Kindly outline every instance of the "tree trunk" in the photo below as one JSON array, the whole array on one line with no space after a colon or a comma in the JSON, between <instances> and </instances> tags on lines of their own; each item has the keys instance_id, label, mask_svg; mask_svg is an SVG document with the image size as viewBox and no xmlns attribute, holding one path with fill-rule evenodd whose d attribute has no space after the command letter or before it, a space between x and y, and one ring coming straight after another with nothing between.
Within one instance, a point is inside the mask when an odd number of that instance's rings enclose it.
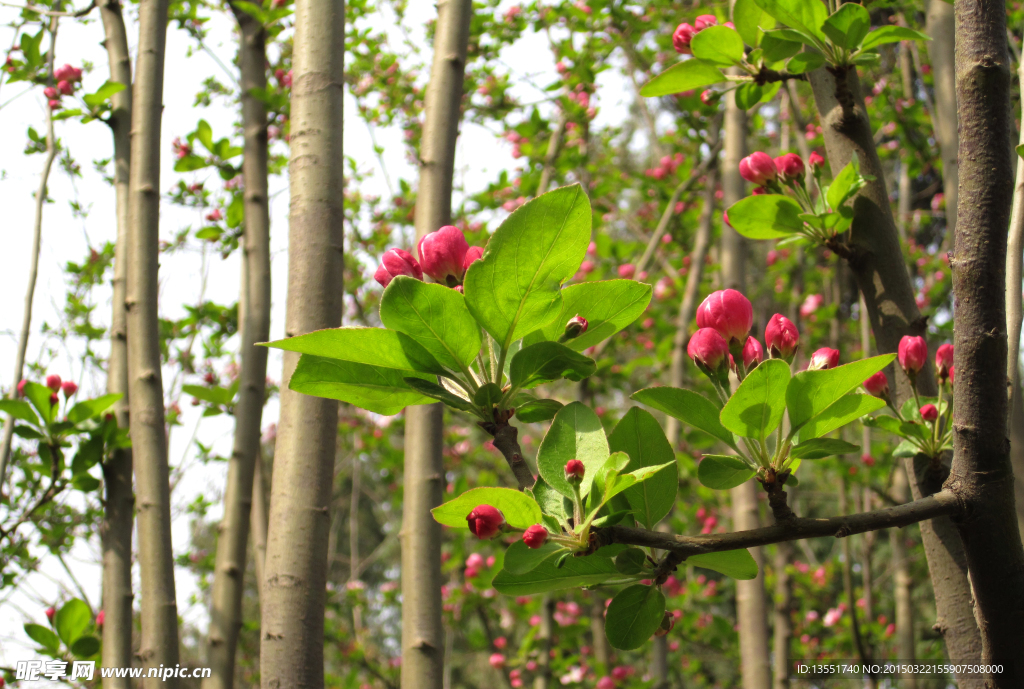
<instances>
[{"instance_id":1,"label":"tree trunk","mask_svg":"<svg viewBox=\"0 0 1024 689\"><path fill-rule=\"evenodd\" d=\"M263 461L261 452L258 456L254 467L251 521L251 535L257 591L262 599L262 587L264 579L264 573L267 543L268 515L268 508L265 482L263 478Z\"/></svg>"},{"instance_id":2,"label":"tree trunk","mask_svg":"<svg viewBox=\"0 0 1024 689\"><path fill-rule=\"evenodd\" d=\"M1012 131L1010 90L1011 72L1007 50L1005 5L989 0L960 0L956 6L956 85L960 114L960 196L964 201L954 241L953 282L957 318L954 336L956 383L954 390L954 460L947 484L967 507L966 515L957 525L964 544L976 601L976 616L981 630L983 663L1003 662L1005 672L988 677L989 685L998 689L1021 686L1024 681L1024 551L1016 525L1012 473L1007 435L1005 268L1006 242L1011 203L1013 170L1006 144Z\"/></svg>"},{"instance_id":3,"label":"tree trunk","mask_svg":"<svg viewBox=\"0 0 1024 689\"><path fill-rule=\"evenodd\" d=\"M338 402L300 394L286 388L299 357L285 351L282 375L281 410L276 442L261 606L262 634L260 664L262 686L320 688L324 684L323 646L328 537L337 429ZM344 0L300 0L296 3L291 106L291 133L288 291L285 330L289 337L340 325L343 300L343 182L344 160L342 152L344 37Z\"/></svg>"},{"instance_id":4,"label":"tree trunk","mask_svg":"<svg viewBox=\"0 0 1024 689\"><path fill-rule=\"evenodd\" d=\"M159 337L158 300L160 169L160 138L168 0L142 0L139 7L139 39L136 72L132 100L131 156L128 214L129 219L127 305L130 428L138 508L138 543L141 574L142 639L139 653L145 669L175 666L179 660L179 646L171 526L170 492ZM149 687L177 687L177 678L145 680Z\"/></svg>"},{"instance_id":5,"label":"tree trunk","mask_svg":"<svg viewBox=\"0 0 1024 689\"><path fill-rule=\"evenodd\" d=\"M112 109L108 121L113 137L114 182L116 202L117 238L115 249L111 326L111 346L108 364L107 392L125 395L113 408L118 424L122 429L129 426L129 384L126 298L128 265L128 219L132 102L132 83L130 57L124 20L118 0L103 0L98 5L104 28L111 80L128 87L111 97ZM105 512L101 530L103 561L102 599L105 619L102 631L102 667L128 667L132 665L133 593L131 576L132 556L132 532L135 500L132 482L132 448L116 449L112 458L103 465L105 497ZM130 689L131 684L128 678L104 677L103 689Z\"/></svg>"},{"instance_id":6,"label":"tree trunk","mask_svg":"<svg viewBox=\"0 0 1024 689\"><path fill-rule=\"evenodd\" d=\"M545 596L542 603L541 620L537 636L540 653L537 673L534 679L534 689L549 689L552 685L551 652L553 645L552 637L554 626L553 614L555 607L555 601L549 596ZM602 614L602 629L604 620Z\"/></svg>"},{"instance_id":7,"label":"tree trunk","mask_svg":"<svg viewBox=\"0 0 1024 689\"><path fill-rule=\"evenodd\" d=\"M851 69L835 75L822 68L811 73L810 79L823 126L825 142L831 168L835 174L857 154L863 172L876 176L855 198L848 261L865 301L878 353L895 353L903 335L926 335L926 322L919 313L900 246L881 167L865 110L856 71ZM980 635L973 615L972 596L963 549L950 518L940 518L920 523L921 532L936 600L937 619L935 627L944 637L950 660L981 657ZM941 489L941 479L932 476L927 462L906 461L914 499L929 495ZM895 397L899 404L913 395L906 376L901 373L889 377L895 382ZM934 374L930 360L917 380L924 395L935 393ZM958 675L961 689L973 689L984 685L980 679Z\"/></svg>"},{"instance_id":8,"label":"tree trunk","mask_svg":"<svg viewBox=\"0 0 1024 689\"><path fill-rule=\"evenodd\" d=\"M791 617L793 596L791 580L787 569L792 557L792 546L788 543L780 543L777 547L774 561L775 579L774 619L773 632L773 689L788 689L790 685L790 668L789 659L792 630Z\"/></svg>"},{"instance_id":9,"label":"tree trunk","mask_svg":"<svg viewBox=\"0 0 1024 689\"><path fill-rule=\"evenodd\" d=\"M927 43L932 70L935 98L935 109L933 115L936 138L939 144L943 168L943 190L946 206L946 237L943 243L946 248L951 247L958 216L958 117L954 62L954 4L939 0L926 0L926 29L933 40Z\"/></svg>"},{"instance_id":10,"label":"tree trunk","mask_svg":"<svg viewBox=\"0 0 1024 689\"><path fill-rule=\"evenodd\" d=\"M262 24L246 12L232 5L241 32L238 56L244 141L243 175L244 197L243 293L240 297L240 354L239 393L235 408L235 432L224 497L224 514L219 529L210 615L208 661L212 674L202 682L203 689L231 689L234 685L234 670L237 641L242 622L241 610L255 471L260 455L261 426L267 367L267 349L255 344L269 340L271 292L268 187L268 147L266 106L252 91L267 88L265 34Z\"/></svg>"},{"instance_id":11,"label":"tree trunk","mask_svg":"<svg viewBox=\"0 0 1024 689\"><path fill-rule=\"evenodd\" d=\"M905 540L907 534L899 529L891 529L889 533L892 558L897 646L898 650L897 659L912 665L916 657L915 636L913 620L912 581ZM898 505L908 500L908 481L904 467L897 466L894 471L891 496ZM905 689L917 689L916 675L912 672L901 674L901 686Z\"/></svg>"},{"instance_id":12,"label":"tree trunk","mask_svg":"<svg viewBox=\"0 0 1024 689\"><path fill-rule=\"evenodd\" d=\"M430 510L442 503L444 486L443 447L443 404L408 407L406 411L404 494L401 543L402 594L402 689L441 689L443 681L444 641L441 598L441 526L431 517ZM471 0L444 0L439 2L431 74L426 96L419 183L415 213L416 235L420 238L450 223L455 150L461 116L460 112L472 5Z\"/></svg>"}]
</instances>

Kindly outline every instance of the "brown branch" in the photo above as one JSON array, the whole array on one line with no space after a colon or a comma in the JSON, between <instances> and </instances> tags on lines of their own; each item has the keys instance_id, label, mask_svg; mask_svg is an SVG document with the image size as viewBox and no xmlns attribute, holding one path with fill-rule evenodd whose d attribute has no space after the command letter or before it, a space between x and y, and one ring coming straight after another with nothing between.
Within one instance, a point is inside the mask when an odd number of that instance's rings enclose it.
<instances>
[{"instance_id":1,"label":"brown branch","mask_svg":"<svg viewBox=\"0 0 1024 689\"><path fill-rule=\"evenodd\" d=\"M806 73L795 74L784 71L778 71L762 66L760 72L753 76L754 83L762 86L768 83L792 81L798 80L807 81L808 78Z\"/></svg>"},{"instance_id":2,"label":"brown branch","mask_svg":"<svg viewBox=\"0 0 1024 689\"><path fill-rule=\"evenodd\" d=\"M504 456L517 479L521 491L534 486L535 480L532 471L524 458L517 438L518 434L518 429L508 423L507 419L496 418L495 422L481 422L477 424L493 437L493 444Z\"/></svg>"}]
</instances>

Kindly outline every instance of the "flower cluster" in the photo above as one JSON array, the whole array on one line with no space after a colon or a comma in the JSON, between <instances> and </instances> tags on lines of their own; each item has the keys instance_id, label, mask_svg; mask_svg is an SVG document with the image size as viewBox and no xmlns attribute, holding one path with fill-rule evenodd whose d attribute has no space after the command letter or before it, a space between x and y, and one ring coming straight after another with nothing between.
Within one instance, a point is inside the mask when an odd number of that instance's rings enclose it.
<instances>
[{"instance_id":1,"label":"flower cluster","mask_svg":"<svg viewBox=\"0 0 1024 689\"><path fill-rule=\"evenodd\" d=\"M56 82L56 86L49 86L44 89L44 94L48 101L48 105L52 111L62 108L61 100L62 96L69 96L73 94L77 83L81 81L82 77L82 69L66 64L55 69L53 77Z\"/></svg>"},{"instance_id":2,"label":"flower cluster","mask_svg":"<svg viewBox=\"0 0 1024 689\"><path fill-rule=\"evenodd\" d=\"M466 271L471 264L482 256L484 248L469 245L462 231L453 226L444 226L438 230L428 234L419 241L417 248L419 260L407 251L396 248L386 251L374 275L374 279L385 288L396 276L403 275L423 280L424 273L440 284L462 291L462 284Z\"/></svg>"},{"instance_id":3,"label":"flower cluster","mask_svg":"<svg viewBox=\"0 0 1024 689\"><path fill-rule=\"evenodd\" d=\"M717 18L713 15L699 15L694 21L693 26L685 22L678 25L672 36L673 46L677 53L681 54L692 55L692 51L690 45L693 39L698 33L711 26L717 25ZM724 25L734 29L732 22L725 22Z\"/></svg>"}]
</instances>

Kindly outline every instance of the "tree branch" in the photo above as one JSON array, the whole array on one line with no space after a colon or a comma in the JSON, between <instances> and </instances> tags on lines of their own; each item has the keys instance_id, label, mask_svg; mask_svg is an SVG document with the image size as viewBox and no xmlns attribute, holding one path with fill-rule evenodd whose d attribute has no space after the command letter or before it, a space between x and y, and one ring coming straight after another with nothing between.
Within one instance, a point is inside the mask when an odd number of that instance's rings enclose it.
<instances>
[{"instance_id":1,"label":"tree branch","mask_svg":"<svg viewBox=\"0 0 1024 689\"><path fill-rule=\"evenodd\" d=\"M497 419L493 422L481 422L477 424L494 438L493 443L506 459L518 482L521 491L534 486L535 480L532 471L524 458L517 438L518 434L518 429L508 423L507 419Z\"/></svg>"}]
</instances>

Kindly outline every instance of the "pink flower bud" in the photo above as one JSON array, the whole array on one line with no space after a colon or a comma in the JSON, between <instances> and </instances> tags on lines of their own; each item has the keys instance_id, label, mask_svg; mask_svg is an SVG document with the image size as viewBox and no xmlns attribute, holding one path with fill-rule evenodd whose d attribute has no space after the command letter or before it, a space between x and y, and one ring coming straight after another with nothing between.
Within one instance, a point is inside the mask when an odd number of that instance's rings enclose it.
<instances>
[{"instance_id":1,"label":"pink flower bud","mask_svg":"<svg viewBox=\"0 0 1024 689\"><path fill-rule=\"evenodd\" d=\"M898 348L898 360L900 365L908 375L915 374L924 367L928 354L927 344L924 338L919 336L908 336L903 337L900 342Z\"/></svg>"},{"instance_id":2,"label":"pink flower bud","mask_svg":"<svg viewBox=\"0 0 1024 689\"><path fill-rule=\"evenodd\" d=\"M698 308L696 314L696 322L699 328L714 328L728 342L744 343L753 324L753 314L751 302L739 291L732 289L726 289L714 292L707 297Z\"/></svg>"},{"instance_id":3,"label":"pink flower bud","mask_svg":"<svg viewBox=\"0 0 1024 689\"><path fill-rule=\"evenodd\" d=\"M505 664L506 660L504 654L494 653L489 658L489 664L494 668L498 669L502 668Z\"/></svg>"},{"instance_id":4,"label":"pink flower bud","mask_svg":"<svg viewBox=\"0 0 1024 689\"><path fill-rule=\"evenodd\" d=\"M483 247L473 246L468 249L463 265L464 271L468 269L471 264L481 258L484 251Z\"/></svg>"},{"instance_id":5,"label":"pink flower bud","mask_svg":"<svg viewBox=\"0 0 1024 689\"><path fill-rule=\"evenodd\" d=\"M419 258L423 273L427 274L437 282L452 287L462 282L469 246L461 230L453 226L445 226L425 236L419 241L418 248Z\"/></svg>"},{"instance_id":6,"label":"pink flower bud","mask_svg":"<svg viewBox=\"0 0 1024 689\"><path fill-rule=\"evenodd\" d=\"M78 388L77 384L71 381L66 381L62 383L61 389L65 397L69 398L77 393Z\"/></svg>"},{"instance_id":7,"label":"pink flower bud","mask_svg":"<svg viewBox=\"0 0 1024 689\"><path fill-rule=\"evenodd\" d=\"M537 549L544 545L548 538L549 534L545 527L540 524L534 524L526 529L523 534L523 541L530 549Z\"/></svg>"},{"instance_id":8,"label":"pink flower bud","mask_svg":"<svg viewBox=\"0 0 1024 689\"><path fill-rule=\"evenodd\" d=\"M694 26L697 32L701 31L710 26L713 26L717 24L717 19L714 15L705 14L695 18Z\"/></svg>"},{"instance_id":9,"label":"pink flower bud","mask_svg":"<svg viewBox=\"0 0 1024 689\"><path fill-rule=\"evenodd\" d=\"M500 532L505 525L505 520L502 514L497 508L486 504L475 507L466 518L471 532L479 538L484 540L492 538Z\"/></svg>"},{"instance_id":10,"label":"pink flower bud","mask_svg":"<svg viewBox=\"0 0 1024 689\"><path fill-rule=\"evenodd\" d=\"M765 331L765 343L772 358L781 358L787 360L791 359L799 343L799 333L795 325L787 318L778 313L770 318Z\"/></svg>"},{"instance_id":11,"label":"pink flower bud","mask_svg":"<svg viewBox=\"0 0 1024 689\"><path fill-rule=\"evenodd\" d=\"M569 459L564 468L566 480L571 483L576 483L581 482L585 474L585 466L582 461L575 459Z\"/></svg>"},{"instance_id":12,"label":"pink flower bud","mask_svg":"<svg viewBox=\"0 0 1024 689\"><path fill-rule=\"evenodd\" d=\"M783 182L802 182L805 175L805 168L803 160L795 153L788 153L778 157L774 161L780 177Z\"/></svg>"},{"instance_id":13,"label":"pink flower bud","mask_svg":"<svg viewBox=\"0 0 1024 689\"><path fill-rule=\"evenodd\" d=\"M62 382L60 376L55 374L52 374L46 377L46 386L54 392L56 392L60 390Z\"/></svg>"},{"instance_id":14,"label":"pink flower bud","mask_svg":"<svg viewBox=\"0 0 1024 689\"><path fill-rule=\"evenodd\" d=\"M875 465L875 459L869 454L864 454L861 458L862 463L866 466L871 467Z\"/></svg>"},{"instance_id":15,"label":"pink flower bud","mask_svg":"<svg viewBox=\"0 0 1024 689\"><path fill-rule=\"evenodd\" d=\"M953 345L946 343L939 346L936 352L935 359L936 374L940 382L944 382L947 377L949 377L949 372L953 365L954 357L954 350Z\"/></svg>"},{"instance_id":16,"label":"pink flower bud","mask_svg":"<svg viewBox=\"0 0 1024 689\"><path fill-rule=\"evenodd\" d=\"M717 93L714 91L709 89L702 92L700 96L700 99L703 104L709 106L716 102L717 98Z\"/></svg>"},{"instance_id":17,"label":"pink flower bud","mask_svg":"<svg viewBox=\"0 0 1024 689\"><path fill-rule=\"evenodd\" d=\"M715 329L708 327L699 329L691 338L687 347L687 353L693 361L713 371L719 370L723 364L727 364L728 344L721 334Z\"/></svg>"},{"instance_id":18,"label":"pink flower bud","mask_svg":"<svg viewBox=\"0 0 1024 689\"><path fill-rule=\"evenodd\" d=\"M567 322L565 329L564 336L567 339L571 339L579 336L586 332L589 324L587 320L578 314L577 314Z\"/></svg>"},{"instance_id":19,"label":"pink flower bud","mask_svg":"<svg viewBox=\"0 0 1024 689\"><path fill-rule=\"evenodd\" d=\"M672 36L673 46L677 53L682 54L692 54L690 44L697 31L694 27L685 22L678 25Z\"/></svg>"},{"instance_id":20,"label":"pink flower bud","mask_svg":"<svg viewBox=\"0 0 1024 689\"><path fill-rule=\"evenodd\" d=\"M418 280L423 280L423 271L420 265L410 253L402 249L394 248L385 252L380 265L374 275L375 280L386 288L391 280L400 275L412 277Z\"/></svg>"},{"instance_id":21,"label":"pink flower bud","mask_svg":"<svg viewBox=\"0 0 1024 689\"><path fill-rule=\"evenodd\" d=\"M615 689L616 686L615 681L612 677L608 676L604 676L599 679L596 685L596 689Z\"/></svg>"},{"instance_id":22,"label":"pink flower bud","mask_svg":"<svg viewBox=\"0 0 1024 689\"><path fill-rule=\"evenodd\" d=\"M932 404L926 404L920 408L921 417L926 421L934 421L938 416L938 410L936 406Z\"/></svg>"},{"instance_id":23,"label":"pink flower bud","mask_svg":"<svg viewBox=\"0 0 1024 689\"><path fill-rule=\"evenodd\" d=\"M74 85L68 81L64 80L57 83L57 88L62 95L72 95L74 91Z\"/></svg>"},{"instance_id":24,"label":"pink flower bud","mask_svg":"<svg viewBox=\"0 0 1024 689\"><path fill-rule=\"evenodd\" d=\"M742 351L742 355L744 366L748 370L760 363L764 358L764 352L761 343L755 338L751 336L747 338Z\"/></svg>"},{"instance_id":25,"label":"pink flower bud","mask_svg":"<svg viewBox=\"0 0 1024 689\"><path fill-rule=\"evenodd\" d=\"M839 350L823 347L816 351L812 354L808 370L822 370L834 368L838 365L840 354Z\"/></svg>"},{"instance_id":26,"label":"pink flower bud","mask_svg":"<svg viewBox=\"0 0 1024 689\"><path fill-rule=\"evenodd\" d=\"M675 624L675 617L671 612L665 611L662 622L658 629L655 632L654 637L661 637L666 635L671 631Z\"/></svg>"},{"instance_id":27,"label":"pink flower bud","mask_svg":"<svg viewBox=\"0 0 1024 689\"><path fill-rule=\"evenodd\" d=\"M70 64L66 64L60 67L59 67L54 70L54 77L56 81L67 80L74 78L74 69Z\"/></svg>"},{"instance_id":28,"label":"pink flower bud","mask_svg":"<svg viewBox=\"0 0 1024 689\"><path fill-rule=\"evenodd\" d=\"M768 154L758 151L741 160L739 167L740 174L746 180L758 185L762 185L775 179L778 173L775 162Z\"/></svg>"},{"instance_id":29,"label":"pink flower bud","mask_svg":"<svg viewBox=\"0 0 1024 689\"><path fill-rule=\"evenodd\" d=\"M55 99L59 98L59 92L57 88L52 86L49 86L43 90L44 96L48 99Z\"/></svg>"},{"instance_id":30,"label":"pink flower bud","mask_svg":"<svg viewBox=\"0 0 1024 689\"><path fill-rule=\"evenodd\" d=\"M808 318L822 306L824 302L824 297L820 294L811 294L806 297L799 310L801 317Z\"/></svg>"},{"instance_id":31,"label":"pink flower bud","mask_svg":"<svg viewBox=\"0 0 1024 689\"><path fill-rule=\"evenodd\" d=\"M56 613L55 608L51 606L46 609L45 612L46 617L51 621L53 620Z\"/></svg>"},{"instance_id":32,"label":"pink flower bud","mask_svg":"<svg viewBox=\"0 0 1024 689\"><path fill-rule=\"evenodd\" d=\"M596 265L593 261L589 260L585 260L581 263L580 270L583 274L588 274L594 271L596 267Z\"/></svg>"},{"instance_id":33,"label":"pink flower bud","mask_svg":"<svg viewBox=\"0 0 1024 689\"><path fill-rule=\"evenodd\" d=\"M102 627L104 623L105 619L105 614L104 610L100 610L97 615L95 622L97 627Z\"/></svg>"},{"instance_id":34,"label":"pink flower bud","mask_svg":"<svg viewBox=\"0 0 1024 689\"><path fill-rule=\"evenodd\" d=\"M25 388L28 381L23 378L17 385L17 393L18 397L24 397L25 393Z\"/></svg>"},{"instance_id":35,"label":"pink flower bud","mask_svg":"<svg viewBox=\"0 0 1024 689\"><path fill-rule=\"evenodd\" d=\"M466 558L465 564L467 568L478 568L484 565L485 561L483 556L477 553L472 553Z\"/></svg>"},{"instance_id":36,"label":"pink flower bud","mask_svg":"<svg viewBox=\"0 0 1024 689\"><path fill-rule=\"evenodd\" d=\"M633 278L635 271L635 265L628 263L619 266L617 270L620 277L627 279Z\"/></svg>"},{"instance_id":37,"label":"pink flower bud","mask_svg":"<svg viewBox=\"0 0 1024 689\"><path fill-rule=\"evenodd\" d=\"M874 396L884 399L888 399L889 393L889 383L884 371L879 371L864 381L863 386L868 393Z\"/></svg>"},{"instance_id":38,"label":"pink flower bud","mask_svg":"<svg viewBox=\"0 0 1024 689\"><path fill-rule=\"evenodd\" d=\"M61 100L52 99L48 101L48 105L51 110L58 110L62 108Z\"/></svg>"},{"instance_id":39,"label":"pink flower bud","mask_svg":"<svg viewBox=\"0 0 1024 689\"><path fill-rule=\"evenodd\" d=\"M818 170L823 166L825 161L823 157L816 151L812 151L809 157L808 163L812 170L816 172Z\"/></svg>"}]
</instances>

